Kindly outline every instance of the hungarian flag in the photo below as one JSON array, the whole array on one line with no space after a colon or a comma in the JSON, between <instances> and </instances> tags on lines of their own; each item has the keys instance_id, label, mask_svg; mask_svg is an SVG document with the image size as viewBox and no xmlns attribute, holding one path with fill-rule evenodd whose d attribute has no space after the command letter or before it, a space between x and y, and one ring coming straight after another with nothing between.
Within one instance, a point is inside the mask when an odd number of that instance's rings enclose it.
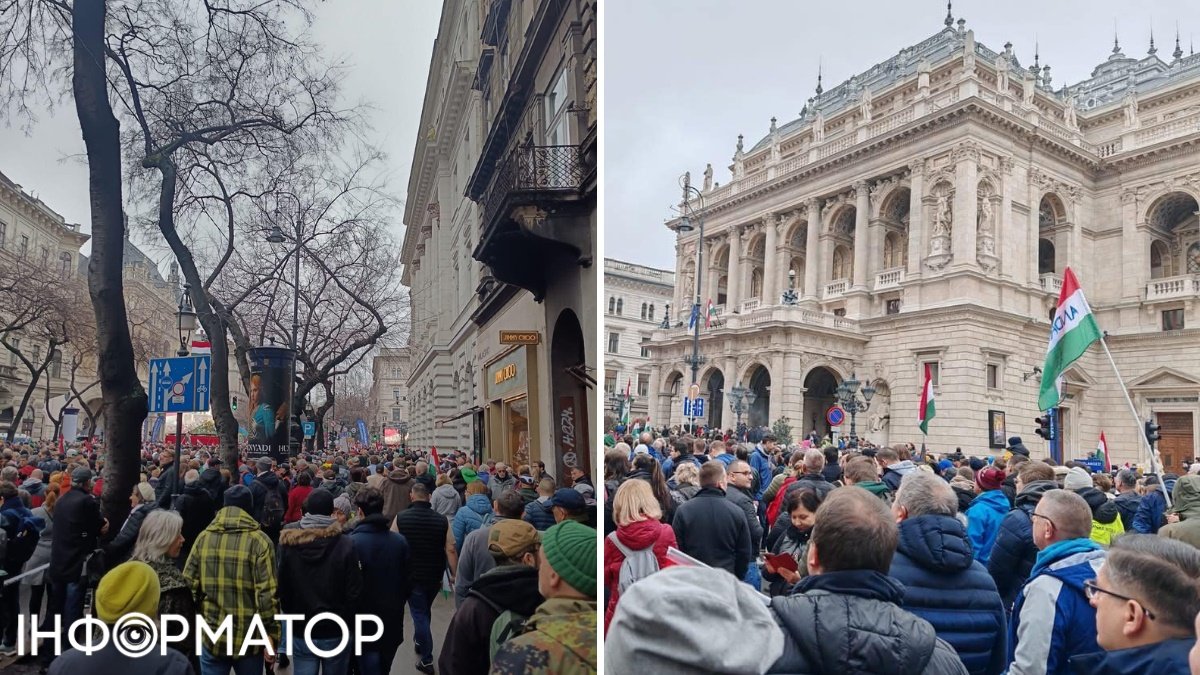
<instances>
[{"instance_id":1,"label":"hungarian flag","mask_svg":"<svg viewBox=\"0 0 1200 675\"><path fill-rule=\"evenodd\" d=\"M627 385L621 405L621 411L620 420L622 424L628 426L630 422L630 389L631 381L627 379Z\"/></svg>"},{"instance_id":2,"label":"hungarian flag","mask_svg":"<svg viewBox=\"0 0 1200 675\"><path fill-rule=\"evenodd\" d=\"M1108 447L1104 433L1102 430L1096 452L1096 458L1104 460L1104 470L1109 471L1112 465L1109 456Z\"/></svg>"},{"instance_id":3,"label":"hungarian flag","mask_svg":"<svg viewBox=\"0 0 1200 675\"><path fill-rule=\"evenodd\" d=\"M435 469L435 471L440 471L440 460L436 451L436 447L431 446L431 457L433 466Z\"/></svg>"},{"instance_id":4,"label":"hungarian flag","mask_svg":"<svg viewBox=\"0 0 1200 675\"><path fill-rule=\"evenodd\" d=\"M207 337L203 336L199 336L192 339L191 343L190 354L194 356L199 355L211 355L211 343Z\"/></svg>"},{"instance_id":5,"label":"hungarian flag","mask_svg":"<svg viewBox=\"0 0 1200 675\"><path fill-rule=\"evenodd\" d=\"M1064 273L1062 288L1056 311L1052 323L1046 359L1042 371L1042 377L1038 401L1038 410L1049 410L1056 407L1061 399L1061 378L1068 367L1086 352L1089 346L1103 336L1072 270L1068 266Z\"/></svg>"},{"instance_id":6,"label":"hungarian flag","mask_svg":"<svg viewBox=\"0 0 1200 675\"><path fill-rule=\"evenodd\" d=\"M924 364L924 382L921 395L919 411L919 426L923 434L928 434L928 423L936 415L934 393L931 374L931 367L929 363Z\"/></svg>"},{"instance_id":7,"label":"hungarian flag","mask_svg":"<svg viewBox=\"0 0 1200 675\"><path fill-rule=\"evenodd\" d=\"M712 321L717 315L715 306L711 298L708 299L705 322L705 328L710 327Z\"/></svg>"}]
</instances>

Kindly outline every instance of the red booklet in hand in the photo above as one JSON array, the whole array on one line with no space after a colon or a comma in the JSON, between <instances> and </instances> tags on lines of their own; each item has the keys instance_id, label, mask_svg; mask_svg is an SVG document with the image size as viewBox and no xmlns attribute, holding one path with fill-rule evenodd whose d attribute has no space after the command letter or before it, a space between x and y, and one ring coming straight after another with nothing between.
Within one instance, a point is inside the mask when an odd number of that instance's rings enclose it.
<instances>
[{"instance_id":1,"label":"red booklet in hand","mask_svg":"<svg viewBox=\"0 0 1200 675\"><path fill-rule=\"evenodd\" d=\"M767 554L764 559L777 571L781 569L786 569L793 572L798 572L798 564L795 558L788 554Z\"/></svg>"}]
</instances>

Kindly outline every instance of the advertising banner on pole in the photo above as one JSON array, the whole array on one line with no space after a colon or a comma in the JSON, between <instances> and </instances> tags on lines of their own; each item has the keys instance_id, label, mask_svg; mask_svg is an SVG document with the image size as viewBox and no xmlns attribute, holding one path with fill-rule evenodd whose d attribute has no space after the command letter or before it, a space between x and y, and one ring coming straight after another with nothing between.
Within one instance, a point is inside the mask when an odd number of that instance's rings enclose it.
<instances>
[{"instance_id":1,"label":"advertising banner on pole","mask_svg":"<svg viewBox=\"0 0 1200 675\"><path fill-rule=\"evenodd\" d=\"M367 426L364 420L358 418L357 423L357 427L359 439L359 442L365 445L369 442Z\"/></svg>"},{"instance_id":2,"label":"advertising banner on pole","mask_svg":"<svg viewBox=\"0 0 1200 675\"><path fill-rule=\"evenodd\" d=\"M62 437L69 442L75 442L78 431L78 417L79 409L75 408L63 408L61 412Z\"/></svg>"},{"instance_id":3,"label":"advertising banner on pole","mask_svg":"<svg viewBox=\"0 0 1200 675\"><path fill-rule=\"evenodd\" d=\"M294 351L282 347L269 346L248 349L248 359L251 373L249 397L251 420L247 449L247 458L251 461L264 456L272 457L277 463L286 461L289 455L290 439L289 432L293 390L292 377L294 362Z\"/></svg>"}]
</instances>

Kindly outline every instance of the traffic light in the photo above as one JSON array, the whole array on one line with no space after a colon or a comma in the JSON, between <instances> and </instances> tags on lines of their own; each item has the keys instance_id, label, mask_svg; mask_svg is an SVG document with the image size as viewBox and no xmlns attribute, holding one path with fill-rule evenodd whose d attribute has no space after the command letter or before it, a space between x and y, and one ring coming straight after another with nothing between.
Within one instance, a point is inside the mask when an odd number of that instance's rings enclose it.
<instances>
[{"instance_id":1,"label":"traffic light","mask_svg":"<svg viewBox=\"0 0 1200 675\"><path fill-rule=\"evenodd\" d=\"M231 404L232 411L237 411L238 407L238 396L233 394Z\"/></svg>"},{"instance_id":2,"label":"traffic light","mask_svg":"<svg viewBox=\"0 0 1200 675\"><path fill-rule=\"evenodd\" d=\"M1035 421L1039 426L1035 433L1047 441L1053 441L1053 434L1051 416L1047 414L1043 416L1035 419Z\"/></svg>"},{"instance_id":3,"label":"traffic light","mask_svg":"<svg viewBox=\"0 0 1200 675\"><path fill-rule=\"evenodd\" d=\"M1161 439L1159 432L1161 425L1154 424L1152 420L1147 420L1144 424L1144 431L1146 439L1152 449L1154 448L1156 443Z\"/></svg>"}]
</instances>

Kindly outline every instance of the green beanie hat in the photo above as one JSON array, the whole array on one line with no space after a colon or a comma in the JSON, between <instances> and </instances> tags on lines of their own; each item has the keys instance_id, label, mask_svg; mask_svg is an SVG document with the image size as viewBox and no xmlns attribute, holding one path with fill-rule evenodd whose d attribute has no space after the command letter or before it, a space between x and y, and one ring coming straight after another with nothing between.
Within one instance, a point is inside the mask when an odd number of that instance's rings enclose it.
<instances>
[{"instance_id":1,"label":"green beanie hat","mask_svg":"<svg viewBox=\"0 0 1200 675\"><path fill-rule=\"evenodd\" d=\"M596 530L573 520L565 520L542 533L542 546L544 554L552 569L569 585L577 591L593 599L597 597L596 560Z\"/></svg>"}]
</instances>

